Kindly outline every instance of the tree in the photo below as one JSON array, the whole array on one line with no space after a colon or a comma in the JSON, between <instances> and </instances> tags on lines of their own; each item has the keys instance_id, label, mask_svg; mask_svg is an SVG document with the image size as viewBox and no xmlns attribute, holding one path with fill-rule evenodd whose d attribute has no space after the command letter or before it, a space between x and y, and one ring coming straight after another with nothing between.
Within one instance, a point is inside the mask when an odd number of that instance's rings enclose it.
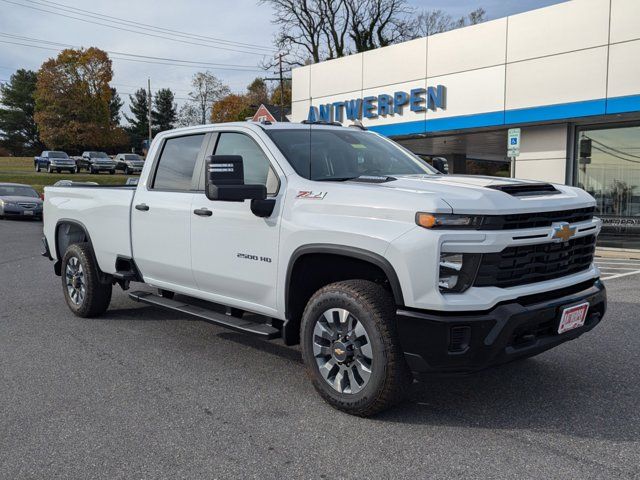
<instances>
[{"instance_id":1,"label":"tree","mask_svg":"<svg viewBox=\"0 0 640 480\"><path fill-rule=\"evenodd\" d=\"M480 8L457 20L442 11L426 11L421 13L409 4L407 0L260 0L260 3L270 5L274 12L273 23L280 27L274 41L278 49L289 52L286 62L289 65L303 65L341 57L357 52L362 52L418 37L484 21L486 12ZM262 65L266 68L271 68L276 65L275 60Z\"/></svg>"},{"instance_id":2,"label":"tree","mask_svg":"<svg viewBox=\"0 0 640 480\"><path fill-rule=\"evenodd\" d=\"M148 138L148 133L149 123L148 116L149 112L148 107L148 102L147 91L143 88L139 88L133 95L129 95L130 110L132 115L131 117L125 114L125 117L129 125L126 129L129 134L132 143L134 147L141 147L142 141Z\"/></svg>"},{"instance_id":3,"label":"tree","mask_svg":"<svg viewBox=\"0 0 640 480\"><path fill-rule=\"evenodd\" d=\"M199 114L200 124L205 124L211 116L211 110L213 103L230 93L229 88L225 85L214 75L208 71L195 73L191 81L193 89L189 94L190 100L198 110Z\"/></svg>"},{"instance_id":4,"label":"tree","mask_svg":"<svg viewBox=\"0 0 640 480\"><path fill-rule=\"evenodd\" d=\"M151 113L152 117L152 128L158 132L173 129L177 120L177 106L174 102L174 94L170 89L164 88L156 92L154 99L154 109Z\"/></svg>"},{"instance_id":5,"label":"tree","mask_svg":"<svg viewBox=\"0 0 640 480\"><path fill-rule=\"evenodd\" d=\"M192 103L186 103L182 105L179 111L177 121L178 126L183 127L199 125L201 120L200 113L198 110L197 106Z\"/></svg>"},{"instance_id":6,"label":"tree","mask_svg":"<svg viewBox=\"0 0 640 480\"><path fill-rule=\"evenodd\" d=\"M255 78L252 83L247 86L247 95L249 99L250 104L255 105L256 109L261 104L268 103L269 99L269 93L267 85L265 81L260 78Z\"/></svg>"},{"instance_id":7,"label":"tree","mask_svg":"<svg viewBox=\"0 0 640 480\"><path fill-rule=\"evenodd\" d=\"M33 154L44 147L39 137L36 124L34 120L35 101L34 96L37 80L37 73L29 70L19 69L11 77L8 83L0 85L0 102L2 106L0 110L0 146L17 156Z\"/></svg>"},{"instance_id":8,"label":"tree","mask_svg":"<svg viewBox=\"0 0 640 480\"><path fill-rule=\"evenodd\" d=\"M211 116L211 121L217 123L239 121L243 121L248 117L252 117L257 108L252 107L250 99L248 95L229 94L216 102L212 107Z\"/></svg>"},{"instance_id":9,"label":"tree","mask_svg":"<svg viewBox=\"0 0 640 480\"><path fill-rule=\"evenodd\" d=\"M284 96L285 97L281 98L281 89L279 84L274 90L271 94L269 103L275 105L279 105L290 106L292 101L291 84L290 82L284 82Z\"/></svg>"},{"instance_id":10,"label":"tree","mask_svg":"<svg viewBox=\"0 0 640 480\"><path fill-rule=\"evenodd\" d=\"M111 62L106 52L92 47L87 49L65 49L54 59L50 59L43 63L39 71L35 95L36 104L34 117L42 139L50 148L77 151L88 148L105 149L127 142L123 130L112 125L110 108L111 92L109 84L113 76Z\"/></svg>"},{"instance_id":11,"label":"tree","mask_svg":"<svg viewBox=\"0 0 640 480\"><path fill-rule=\"evenodd\" d=\"M441 10L425 10L418 15L414 29L414 37L428 36L439 33L466 26L480 23L486 21L486 13L483 8L479 8L466 15L454 20L452 16Z\"/></svg>"},{"instance_id":12,"label":"tree","mask_svg":"<svg viewBox=\"0 0 640 480\"><path fill-rule=\"evenodd\" d=\"M111 125L116 126L120 125L120 115L121 109L124 104L115 88L111 87L110 89L111 93L111 98L109 104L110 115L110 119Z\"/></svg>"}]
</instances>

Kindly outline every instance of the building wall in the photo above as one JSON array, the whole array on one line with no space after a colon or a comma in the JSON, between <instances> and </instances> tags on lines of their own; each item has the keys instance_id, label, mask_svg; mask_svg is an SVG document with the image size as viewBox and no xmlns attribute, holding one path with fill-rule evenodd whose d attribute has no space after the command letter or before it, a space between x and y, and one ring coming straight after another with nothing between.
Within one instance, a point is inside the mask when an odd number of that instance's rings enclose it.
<instances>
[{"instance_id":1,"label":"building wall","mask_svg":"<svg viewBox=\"0 0 640 480\"><path fill-rule=\"evenodd\" d=\"M309 107L339 101L438 85L446 86L446 108L417 113L404 108L403 113L362 120L367 127L389 136L444 132L482 127L516 126L534 122L564 121L583 117L640 111L640 0L574 0L564 3L360 54L299 68L293 70L293 122L307 118ZM548 176L547 167L554 165L553 180L564 181L565 165L559 161L566 156L566 127L553 127L540 129L524 129L522 139L523 147L522 168L517 172L540 178ZM525 151L527 143L540 146L541 152ZM549 149L541 139L549 138L558 148ZM563 148L559 132L565 128Z\"/></svg>"}]
</instances>

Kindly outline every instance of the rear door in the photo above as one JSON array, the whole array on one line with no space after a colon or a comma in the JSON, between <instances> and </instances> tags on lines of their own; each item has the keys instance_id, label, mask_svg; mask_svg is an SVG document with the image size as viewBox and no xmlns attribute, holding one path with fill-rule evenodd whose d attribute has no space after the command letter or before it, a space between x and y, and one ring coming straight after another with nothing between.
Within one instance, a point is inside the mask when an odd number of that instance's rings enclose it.
<instances>
[{"instance_id":1,"label":"rear door","mask_svg":"<svg viewBox=\"0 0 640 480\"><path fill-rule=\"evenodd\" d=\"M190 231L192 215L191 206L199 178L199 172L195 172L196 165L200 165L210 137L208 132L188 135L169 137L164 140L150 172L146 185L139 185L134 198L131 217L132 245L133 257L146 282L156 286L179 291L196 288L191 268L191 254Z\"/></svg>"},{"instance_id":2,"label":"rear door","mask_svg":"<svg viewBox=\"0 0 640 480\"><path fill-rule=\"evenodd\" d=\"M268 197L277 199L273 214L268 218L259 218L251 212L250 201L239 202L213 201L206 198L204 191L204 166L202 166L199 191L193 196L191 229L192 261L194 275L198 288L212 300L263 313L273 313L276 307L277 259L281 211L285 177L258 136L250 129L231 131L219 131L211 140L208 153L220 155L242 155L244 164L245 184L264 184L267 188ZM210 210L210 215L197 215L204 209Z\"/></svg>"}]
</instances>

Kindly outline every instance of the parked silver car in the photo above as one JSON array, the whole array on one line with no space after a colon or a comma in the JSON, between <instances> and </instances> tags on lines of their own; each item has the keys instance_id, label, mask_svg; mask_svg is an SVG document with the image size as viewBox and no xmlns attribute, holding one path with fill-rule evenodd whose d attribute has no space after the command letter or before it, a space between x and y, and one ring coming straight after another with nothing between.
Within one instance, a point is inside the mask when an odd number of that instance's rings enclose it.
<instances>
[{"instance_id":1,"label":"parked silver car","mask_svg":"<svg viewBox=\"0 0 640 480\"><path fill-rule=\"evenodd\" d=\"M28 185L13 183L0 183L0 219L7 217L24 217L38 219L42 219L43 211L43 202L35 189Z\"/></svg>"}]
</instances>

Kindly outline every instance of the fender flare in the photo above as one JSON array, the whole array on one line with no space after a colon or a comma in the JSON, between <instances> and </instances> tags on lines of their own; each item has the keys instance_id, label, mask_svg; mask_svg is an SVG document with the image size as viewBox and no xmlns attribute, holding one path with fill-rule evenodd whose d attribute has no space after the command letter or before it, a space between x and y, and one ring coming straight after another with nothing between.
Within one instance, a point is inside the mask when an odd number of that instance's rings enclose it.
<instances>
[{"instance_id":1,"label":"fender flare","mask_svg":"<svg viewBox=\"0 0 640 480\"><path fill-rule=\"evenodd\" d=\"M371 251L355 247L337 244L309 244L298 247L291 256L288 263L285 280L285 317L289 318L289 293L291 277L294 265L301 256L314 253L331 254L350 257L368 262L380 268L384 273L389 281L395 303L399 306L404 306L404 301L401 286L397 275L394 268L388 260L382 256Z\"/></svg>"}]
</instances>

